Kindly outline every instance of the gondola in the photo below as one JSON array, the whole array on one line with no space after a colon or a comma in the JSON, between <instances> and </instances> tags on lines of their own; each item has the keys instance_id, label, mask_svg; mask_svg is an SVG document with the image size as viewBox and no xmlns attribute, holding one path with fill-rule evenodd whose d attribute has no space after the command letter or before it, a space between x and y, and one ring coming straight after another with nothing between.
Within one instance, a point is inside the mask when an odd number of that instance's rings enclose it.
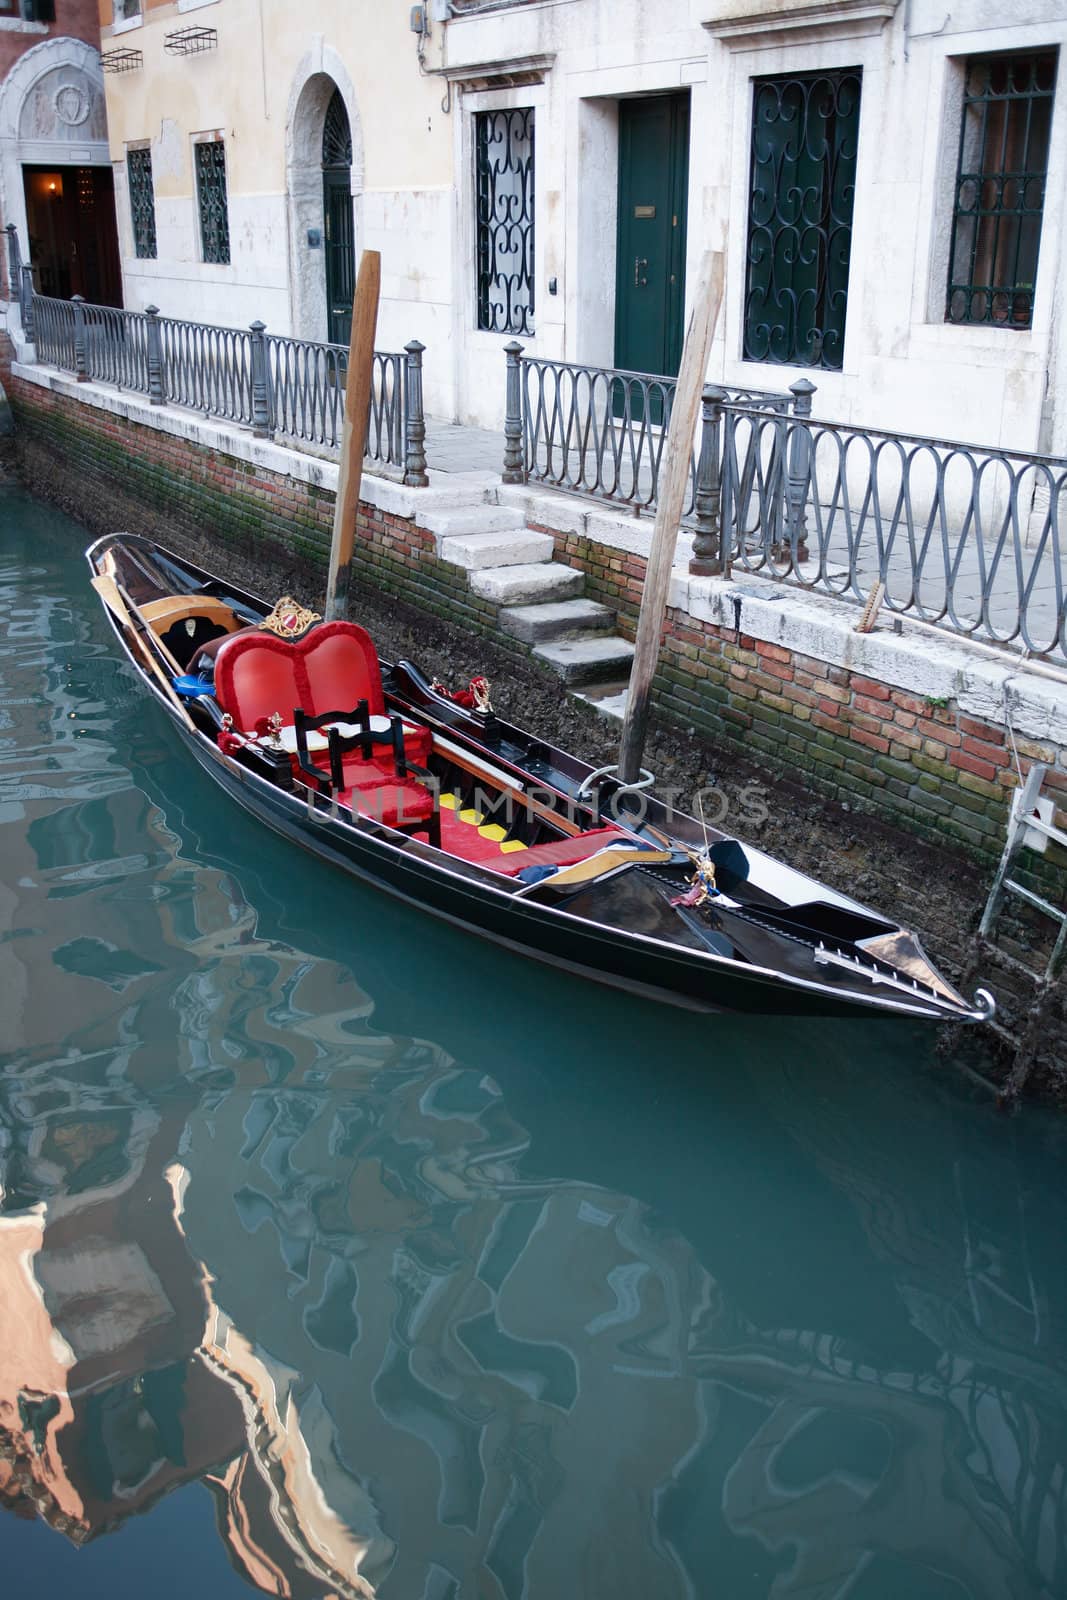
<instances>
[{"instance_id":1,"label":"gondola","mask_svg":"<svg viewBox=\"0 0 1067 1600\"><path fill-rule=\"evenodd\" d=\"M287 597L272 606L140 536L119 533L97 540L86 552L94 587L142 686L172 722L190 755L253 817L324 860L408 902L414 916L430 914L527 956L607 984L697 1010L832 1016L885 1014L944 1021L978 1022L992 1016L993 999L982 989L970 1003L939 974L912 933L749 845L662 803L646 785L623 785L612 770L597 769L495 715L480 679L459 696L430 681L410 662L386 663L358 622L324 621Z\"/></svg>"}]
</instances>

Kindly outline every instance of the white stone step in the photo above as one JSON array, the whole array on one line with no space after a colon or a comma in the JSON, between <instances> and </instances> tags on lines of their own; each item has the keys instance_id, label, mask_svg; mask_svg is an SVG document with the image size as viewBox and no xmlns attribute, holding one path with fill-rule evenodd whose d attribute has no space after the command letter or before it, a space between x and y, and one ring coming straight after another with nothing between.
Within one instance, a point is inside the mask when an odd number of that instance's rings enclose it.
<instances>
[{"instance_id":1,"label":"white stone step","mask_svg":"<svg viewBox=\"0 0 1067 1600\"><path fill-rule=\"evenodd\" d=\"M431 509L418 517L419 523L437 535L438 547L444 538L522 528L526 521L518 509L481 503L456 507L444 507Z\"/></svg>"},{"instance_id":2,"label":"white stone step","mask_svg":"<svg viewBox=\"0 0 1067 1600\"><path fill-rule=\"evenodd\" d=\"M442 540L439 551L442 560L468 570L533 563L550 559L554 548L552 536L524 529L520 532L511 533L507 531L474 533L461 537L450 537Z\"/></svg>"},{"instance_id":3,"label":"white stone step","mask_svg":"<svg viewBox=\"0 0 1067 1600\"><path fill-rule=\"evenodd\" d=\"M576 693L575 698L582 700L593 707L598 713L607 719L621 722L624 716L628 699L628 689L611 686L606 690L590 685L585 689Z\"/></svg>"},{"instance_id":4,"label":"white stone step","mask_svg":"<svg viewBox=\"0 0 1067 1600\"><path fill-rule=\"evenodd\" d=\"M534 646L533 654L554 669L567 685L601 681L614 677L623 677L629 672L634 652L634 645L618 636L608 636L555 642Z\"/></svg>"},{"instance_id":5,"label":"white stone step","mask_svg":"<svg viewBox=\"0 0 1067 1600\"><path fill-rule=\"evenodd\" d=\"M616 613L607 606L586 597L561 601L504 608L499 613L498 620L504 630L523 642L534 643L585 636L591 633L609 633L615 625Z\"/></svg>"},{"instance_id":6,"label":"white stone step","mask_svg":"<svg viewBox=\"0 0 1067 1600\"><path fill-rule=\"evenodd\" d=\"M471 574L470 589L481 598L502 606L520 605L529 602L548 602L575 598L584 586L584 572L561 563L545 561L535 564L521 564L480 569Z\"/></svg>"}]
</instances>

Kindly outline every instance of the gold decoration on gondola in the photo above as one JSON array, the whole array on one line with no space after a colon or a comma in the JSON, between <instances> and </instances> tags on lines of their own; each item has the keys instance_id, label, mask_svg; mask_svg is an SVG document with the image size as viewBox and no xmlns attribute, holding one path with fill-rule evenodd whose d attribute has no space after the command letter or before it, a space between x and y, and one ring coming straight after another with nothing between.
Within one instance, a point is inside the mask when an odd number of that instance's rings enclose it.
<instances>
[{"instance_id":1,"label":"gold decoration on gondola","mask_svg":"<svg viewBox=\"0 0 1067 1600\"><path fill-rule=\"evenodd\" d=\"M685 850L695 868L692 877L688 879L688 888L686 893L671 900L671 906L683 906L687 908L700 908L713 896L719 893L716 883L714 863L706 851Z\"/></svg>"},{"instance_id":2,"label":"gold decoration on gondola","mask_svg":"<svg viewBox=\"0 0 1067 1600\"><path fill-rule=\"evenodd\" d=\"M296 639L310 628L312 624L322 620L321 615L301 605L290 596L286 595L279 599L270 613L259 625L263 630L268 631L281 638L289 640Z\"/></svg>"},{"instance_id":3,"label":"gold decoration on gondola","mask_svg":"<svg viewBox=\"0 0 1067 1600\"><path fill-rule=\"evenodd\" d=\"M490 696L490 683L485 677L477 676L470 680L470 688L474 701L474 709L482 713L491 713L493 709Z\"/></svg>"}]
</instances>

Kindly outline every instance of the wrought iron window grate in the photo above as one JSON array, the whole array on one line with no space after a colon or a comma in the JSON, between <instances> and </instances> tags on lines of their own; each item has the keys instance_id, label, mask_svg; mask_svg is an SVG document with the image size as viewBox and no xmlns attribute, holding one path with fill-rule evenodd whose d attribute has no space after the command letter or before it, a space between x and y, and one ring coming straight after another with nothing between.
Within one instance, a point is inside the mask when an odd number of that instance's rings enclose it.
<instances>
[{"instance_id":1,"label":"wrought iron window grate","mask_svg":"<svg viewBox=\"0 0 1067 1600\"><path fill-rule=\"evenodd\" d=\"M127 170L130 207L136 257L144 259L155 259L157 255L157 243L151 151L146 148L128 150L127 155Z\"/></svg>"},{"instance_id":2,"label":"wrought iron window grate","mask_svg":"<svg viewBox=\"0 0 1067 1600\"><path fill-rule=\"evenodd\" d=\"M842 366L851 247L862 73L858 67L834 71L755 80L754 92L743 355L748 360L838 369Z\"/></svg>"},{"instance_id":3,"label":"wrought iron window grate","mask_svg":"<svg viewBox=\"0 0 1067 1600\"><path fill-rule=\"evenodd\" d=\"M533 333L534 285L534 109L522 108L475 114L476 191L477 301L478 328L493 332L528 335Z\"/></svg>"},{"instance_id":4,"label":"wrought iron window grate","mask_svg":"<svg viewBox=\"0 0 1067 1600\"><path fill-rule=\"evenodd\" d=\"M948 322L1023 328L1031 326L1057 67L1056 51L972 58L967 61L953 210L946 312Z\"/></svg>"},{"instance_id":5,"label":"wrought iron window grate","mask_svg":"<svg viewBox=\"0 0 1067 1600\"><path fill-rule=\"evenodd\" d=\"M167 53L184 56L210 51L217 47L217 30L209 27L189 26L170 32L164 36L164 49Z\"/></svg>"},{"instance_id":6,"label":"wrought iron window grate","mask_svg":"<svg viewBox=\"0 0 1067 1600\"><path fill-rule=\"evenodd\" d=\"M227 264L230 260L230 243L228 221L228 203L224 144L219 139L197 143L194 148L202 250L202 257L205 263Z\"/></svg>"},{"instance_id":7,"label":"wrought iron window grate","mask_svg":"<svg viewBox=\"0 0 1067 1600\"><path fill-rule=\"evenodd\" d=\"M322 145L322 168L350 168L352 163L352 141L349 117L339 90L335 90L328 105L324 121Z\"/></svg>"},{"instance_id":8,"label":"wrought iron window grate","mask_svg":"<svg viewBox=\"0 0 1067 1600\"><path fill-rule=\"evenodd\" d=\"M143 54L141 50L130 48L121 48L101 53L101 66L103 71L113 73L123 73L141 69L143 63Z\"/></svg>"}]
</instances>

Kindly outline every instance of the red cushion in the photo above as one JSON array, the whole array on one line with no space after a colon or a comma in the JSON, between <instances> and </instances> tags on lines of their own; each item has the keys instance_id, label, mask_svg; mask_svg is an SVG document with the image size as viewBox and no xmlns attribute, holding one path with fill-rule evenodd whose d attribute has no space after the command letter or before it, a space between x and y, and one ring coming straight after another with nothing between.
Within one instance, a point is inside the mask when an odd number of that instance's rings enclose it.
<instances>
[{"instance_id":1,"label":"red cushion","mask_svg":"<svg viewBox=\"0 0 1067 1600\"><path fill-rule=\"evenodd\" d=\"M430 819L434 809L434 797L430 790L415 782L400 783L380 783L367 788L346 788L338 797L341 803L387 826L407 828Z\"/></svg>"},{"instance_id":2,"label":"red cushion","mask_svg":"<svg viewBox=\"0 0 1067 1600\"><path fill-rule=\"evenodd\" d=\"M366 698L371 716L384 714L385 706L379 661L372 640L364 629L349 622L335 621L319 624L291 648L297 653L299 679L301 667L306 677L308 699L295 702L317 714L334 709L349 710Z\"/></svg>"},{"instance_id":3,"label":"red cushion","mask_svg":"<svg viewBox=\"0 0 1067 1600\"><path fill-rule=\"evenodd\" d=\"M215 690L220 704L242 730L250 730L258 718L279 712L286 723L292 723L294 709L299 706L313 716L332 710L350 711L365 698L371 715L383 715L385 708L378 659L368 633L354 624L338 621L320 624L298 641L287 641L259 631L238 634L226 640L216 655Z\"/></svg>"},{"instance_id":4,"label":"red cushion","mask_svg":"<svg viewBox=\"0 0 1067 1600\"><path fill-rule=\"evenodd\" d=\"M535 846L523 852L515 852L502 856L495 869L505 875L514 876L528 867L548 865L563 866L584 860L608 844L632 837L613 827L604 827L546 844Z\"/></svg>"},{"instance_id":5,"label":"red cushion","mask_svg":"<svg viewBox=\"0 0 1067 1600\"><path fill-rule=\"evenodd\" d=\"M279 712L285 724L293 722L293 709L301 703L291 644L261 633L239 635L226 642L217 655L215 688L218 702L242 730L251 731L258 719Z\"/></svg>"}]
</instances>

